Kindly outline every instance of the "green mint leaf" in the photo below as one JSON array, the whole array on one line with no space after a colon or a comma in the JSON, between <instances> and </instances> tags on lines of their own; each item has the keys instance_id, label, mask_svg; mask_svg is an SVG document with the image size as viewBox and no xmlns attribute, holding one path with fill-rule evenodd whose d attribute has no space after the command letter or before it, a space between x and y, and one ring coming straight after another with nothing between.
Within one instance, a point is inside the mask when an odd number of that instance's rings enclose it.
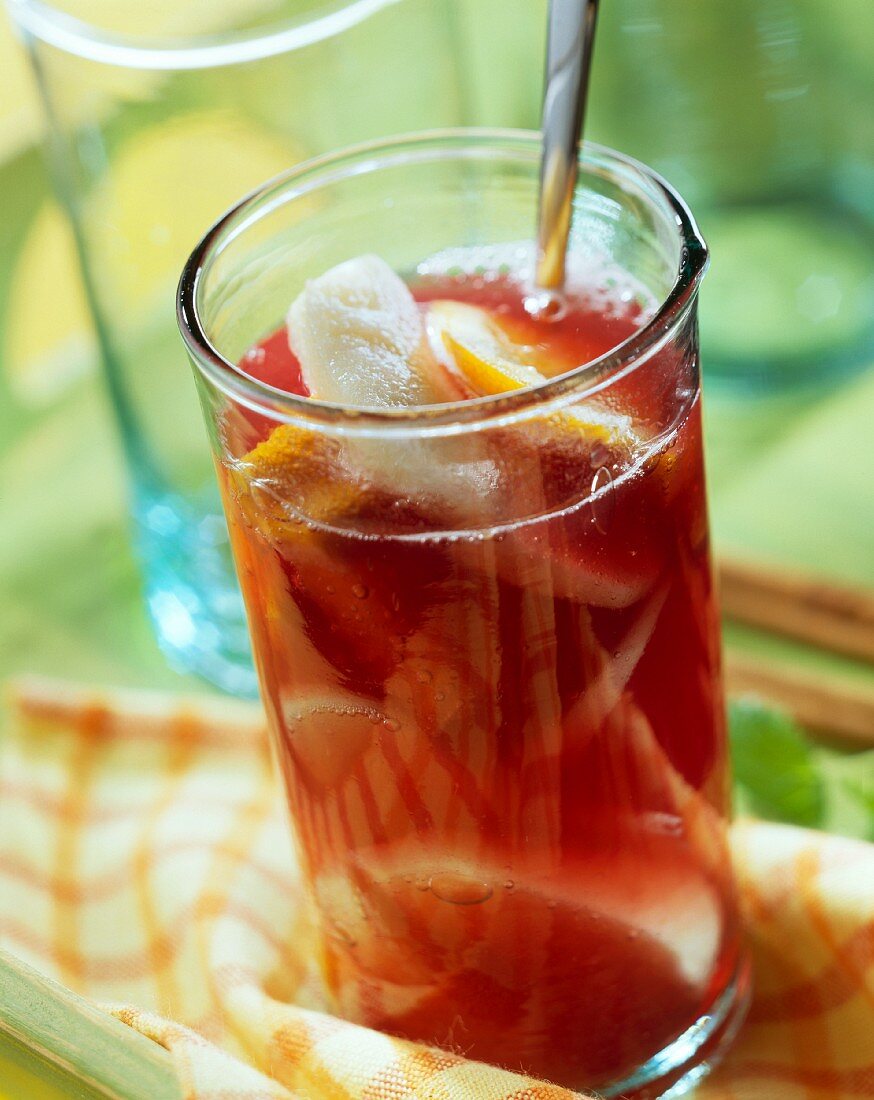
<instances>
[{"instance_id":1,"label":"green mint leaf","mask_svg":"<svg viewBox=\"0 0 874 1100\"><path fill-rule=\"evenodd\" d=\"M762 818L817 828L823 824L825 805L823 782L812 750L801 731L790 718L751 699L739 699L729 706L729 720L735 784L741 802L754 813Z\"/></svg>"},{"instance_id":2,"label":"green mint leaf","mask_svg":"<svg viewBox=\"0 0 874 1100\"><path fill-rule=\"evenodd\" d=\"M869 776L867 782L863 781L855 782L845 780L842 785L843 792L851 797L866 813L868 824L868 830L865 838L874 842L874 779Z\"/></svg>"}]
</instances>

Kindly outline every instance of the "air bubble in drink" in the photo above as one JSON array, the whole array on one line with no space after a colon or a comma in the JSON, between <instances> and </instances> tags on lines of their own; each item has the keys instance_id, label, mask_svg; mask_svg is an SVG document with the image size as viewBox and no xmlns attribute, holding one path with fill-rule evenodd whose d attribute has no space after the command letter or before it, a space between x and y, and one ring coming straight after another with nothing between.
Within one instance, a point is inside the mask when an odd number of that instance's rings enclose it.
<instances>
[{"instance_id":1,"label":"air bubble in drink","mask_svg":"<svg viewBox=\"0 0 874 1100\"><path fill-rule=\"evenodd\" d=\"M493 893L492 887L486 882L454 872L443 872L433 876L430 880L430 889L433 895L443 901L457 905L471 905L483 903L491 898Z\"/></svg>"},{"instance_id":2,"label":"air bubble in drink","mask_svg":"<svg viewBox=\"0 0 874 1100\"><path fill-rule=\"evenodd\" d=\"M523 304L524 308L529 315L536 320L554 322L561 320L566 316L568 307L564 296L557 292L543 290L539 290L525 297Z\"/></svg>"}]
</instances>

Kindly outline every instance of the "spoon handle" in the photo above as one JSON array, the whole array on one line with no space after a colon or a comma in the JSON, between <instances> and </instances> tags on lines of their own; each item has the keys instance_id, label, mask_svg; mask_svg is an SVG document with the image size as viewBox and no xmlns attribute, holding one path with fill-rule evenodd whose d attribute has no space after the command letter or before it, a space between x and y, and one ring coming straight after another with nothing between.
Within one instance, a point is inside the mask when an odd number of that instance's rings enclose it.
<instances>
[{"instance_id":1,"label":"spoon handle","mask_svg":"<svg viewBox=\"0 0 874 1100\"><path fill-rule=\"evenodd\" d=\"M598 5L598 0L550 0L542 123L543 138L538 221L538 253L536 280L539 287L552 290L562 288L565 276L565 259L572 212L572 201L578 173L578 153L585 108Z\"/></svg>"}]
</instances>

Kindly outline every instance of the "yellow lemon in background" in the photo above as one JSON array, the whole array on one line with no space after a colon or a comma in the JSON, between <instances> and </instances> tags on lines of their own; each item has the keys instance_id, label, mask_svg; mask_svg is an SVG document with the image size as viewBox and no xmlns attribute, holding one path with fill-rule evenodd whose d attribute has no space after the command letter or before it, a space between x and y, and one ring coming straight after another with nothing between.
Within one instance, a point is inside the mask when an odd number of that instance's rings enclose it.
<instances>
[{"instance_id":1,"label":"yellow lemon in background","mask_svg":"<svg viewBox=\"0 0 874 1100\"><path fill-rule=\"evenodd\" d=\"M47 202L42 206L33 221L15 268L5 309L8 321L4 348L0 349L13 394L27 406L45 403L86 371L94 353L94 344L78 272L71 231L58 206ZM0 96L0 161L10 172L15 170L14 159L34 144L43 130L42 115L24 50L16 39L6 15L0 11L0 67L4 94Z\"/></svg>"},{"instance_id":2,"label":"yellow lemon in background","mask_svg":"<svg viewBox=\"0 0 874 1100\"><path fill-rule=\"evenodd\" d=\"M42 118L36 96L34 82L28 70L26 56L21 46L14 36L7 14L0 10L0 70L3 93L0 97L0 163L33 144L41 132Z\"/></svg>"},{"instance_id":3,"label":"yellow lemon in background","mask_svg":"<svg viewBox=\"0 0 874 1100\"><path fill-rule=\"evenodd\" d=\"M313 5L313 0L222 0L158 0L138 0L134 3L115 0L53 0L53 7L90 26L133 40L154 41L159 38L177 42L180 38L204 39L227 30L238 30L264 22L279 23L283 17L296 16Z\"/></svg>"},{"instance_id":4,"label":"yellow lemon in background","mask_svg":"<svg viewBox=\"0 0 874 1100\"><path fill-rule=\"evenodd\" d=\"M127 320L146 319L169 290L172 295L184 263L200 236L228 207L257 185L303 158L300 151L279 136L258 129L251 118L228 109L180 115L132 136L122 147L84 206L82 226L98 296L105 309L118 309Z\"/></svg>"},{"instance_id":5,"label":"yellow lemon in background","mask_svg":"<svg viewBox=\"0 0 874 1100\"><path fill-rule=\"evenodd\" d=\"M128 324L148 323L172 298L183 263L201 235L226 208L248 191L302 158L299 150L280 137L257 129L250 118L236 112L214 110L181 115L132 134L117 150L106 171L82 205L81 229L101 309L115 312ZM71 231L57 205L48 202L35 218L17 260L11 284L4 358L12 391L26 404L39 405L53 400L84 374L97 357Z\"/></svg>"},{"instance_id":6,"label":"yellow lemon in background","mask_svg":"<svg viewBox=\"0 0 874 1100\"><path fill-rule=\"evenodd\" d=\"M8 297L6 337L3 355L9 384L15 396L25 405L36 406L47 404L86 373L96 358L96 346L82 284L70 226L60 208L53 202L46 202L35 217L16 265Z\"/></svg>"}]
</instances>

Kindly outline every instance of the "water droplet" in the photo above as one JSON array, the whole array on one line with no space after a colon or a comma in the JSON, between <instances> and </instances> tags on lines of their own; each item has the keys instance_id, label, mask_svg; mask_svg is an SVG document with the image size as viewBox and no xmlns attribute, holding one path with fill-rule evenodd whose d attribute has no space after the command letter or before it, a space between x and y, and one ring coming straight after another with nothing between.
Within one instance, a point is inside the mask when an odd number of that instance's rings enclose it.
<instances>
[{"instance_id":1,"label":"water droplet","mask_svg":"<svg viewBox=\"0 0 874 1100\"><path fill-rule=\"evenodd\" d=\"M508 890L512 890L515 885L514 880L509 879L504 882L504 888Z\"/></svg>"},{"instance_id":2,"label":"water droplet","mask_svg":"<svg viewBox=\"0 0 874 1100\"><path fill-rule=\"evenodd\" d=\"M628 930L627 937L630 941L638 938L639 932L635 929Z\"/></svg>"},{"instance_id":3,"label":"water droplet","mask_svg":"<svg viewBox=\"0 0 874 1100\"><path fill-rule=\"evenodd\" d=\"M415 888L423 892L428 891L430 888L431 881L429 877L419 876L415 880Z\"/></svg>"},{"instance_id":4,"label":"water droplet","mask_svg":"<svg viewBox=\"0 0 874 1100\"><path fill-rule=\"evenodd\" d=\"M416 674L416 679L421 683L428 683L432 681L433 677L431 672L427 670L419 670Z\"/></svg>"},{"instance_id":5,"label":"water droplet","mask_svg":"<svg viewBox=\"0 0 874 1100\"><path fill-rule=\"evenodd\" d=\"M389 717L383 718L383 724L385 728L393 732L394 732L400 729L400 723L395 719Z\"/></svg>"},{"instance_id":6,"label":"water droplet","mask_svg":"<svg viewBox=\"0 0 874 1100\"><path fill-rule=\"evenodd\" d=\"M352 586L352 594L358 599L366 599L369 594L369 590L364 584L357 583Z\"/></svg>"},{"instance_id":7,"label":"water droplet","mask_svg":"<svg viewBox=\"0 0 874 1100\"><path fill-rule=\"evenodd\" d=\"M492 897L493 892L491 887L488 883L453 872L444 872L433 876L430 880L430 888L435 897L448 903L458 905L471 905L483 903Z\"/></svg>"},{"instance_id":8,"label":"water droplet","mask_svg":"<svg viewBox=\"0 0 874 1100\"><path fill-rule=\"evenodd\" d=\"M445 693L441 691L437 691L434 696L435 700L439 702L444 701L445 697Z\"/></svg>"},{"instance_id":9,"label":"water droplet","mask_svg":"<svg viewBox=\"0 0 874 1100\"><path fill-rule=\"evenodd\" d=\"M558 903L556 899L550 899L547 903L547 907L551 910L556 909Z\"/></svg>"},{"instance_id":10,"label":"water droplet","mask_svg":"<svg viewBox=\"0 0 874 1100\"><path fill-rule=\"evenodd\" d=\"M616 504L613 489L613 478L607 466L601 466L593 476L591 487L590 509L593 522L600 533L607 534L612 522Z\"/></svg>"},{"instance_id":11,"label":"water droplet","mask_svg":"<svg viewBox=\"0 0 874 1100\"><path fill-rule=\"evenodd\" d=\"M659 812L654 812L648 816L650 824L654 832L664 835L673 836L679 836L683 834L684 830L684 824L681 818L674 814Z\"/></svg>"}]
</instances>

